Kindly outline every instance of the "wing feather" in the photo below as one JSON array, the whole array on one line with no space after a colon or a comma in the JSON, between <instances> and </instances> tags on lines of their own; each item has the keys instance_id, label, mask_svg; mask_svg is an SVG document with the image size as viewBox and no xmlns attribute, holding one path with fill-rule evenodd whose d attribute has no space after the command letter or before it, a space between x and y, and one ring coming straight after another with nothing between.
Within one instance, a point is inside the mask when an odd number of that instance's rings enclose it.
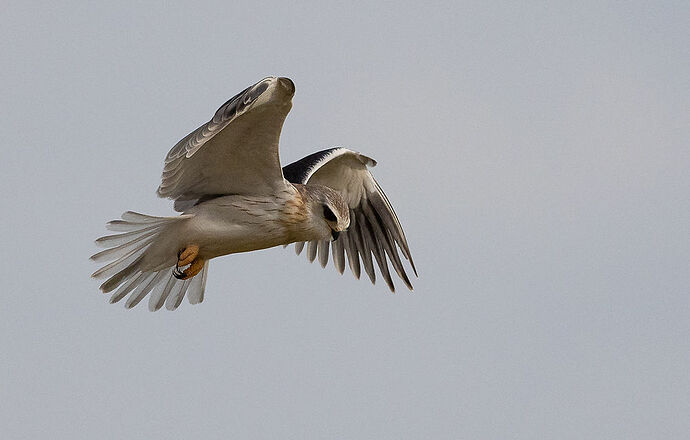
<instances>
[{"instance_id":1,"label":"wing feather","mask_svg":"<svg viewBox=\"0 0 690 440\"><path fill-rule=\"evenodd\" d=\"M320 240L317 245L318 249L318 256L320 265L325 268L328 262L329 240Z\"/></svg>"},{"instance_id":2,"label":"wing feather","mask_svg":"<svg viewBox=\"0 0 690 440\"><path fill-rule=\"evenodd\" d=\"M315 183L325 185L339 192L350 206L350 227L341 233L337 240L331 243L334 265L341 274L344 270L346 254L349 267L355 277L359 279L362 266L373 284L376 279L374 261L391 291L395 289L389 268L389 262L399 277L411 291L413 288L399 254L398 249L408 262L415 276L417 273L403 229L391 203L378 183L367 168L376 165L376 161L364 155L342 147L338 147L321 151L308 156L283 168L283 173L286 179L293 183L310 184ZM328 259L327 252L329 243L324 240L325 246L318 242L309 242L307 246L307 256L310 261L314 260L318 254L321 265L326 267ZM302 250L305 243L298 243L295 248L298 255Z\"/></svg>"},{"instance_id":3,"label":"wing feather","mask_svg":"<svg viewBox=\"0 0 690 440\"><path fill-rule=\"evenodd\" d=\"M286 88L282 78L269 77L244 90L222 105L216 112L211 120L183 138L170 151L165 159L161 183L157 191L159 196L176 200L175 209L183 212L205 196L224 194L271 194L286 188L280 164L278 142L283 123L291 107L291 99L295 89Z\"/></svg>"},{"instance_id":4,"label":"wing feather","mask_svg":"<svg viewBox=\"0 0 690 440\"><path fill-rule=\"evenodd\" d=\"M358 211L357 214L360 219L360 227L364 235L374 257L379 267L380 271L390 290L393 292L395 291L394 285L391 278L383 245L380 240L381 234L376 234L376 225L373 224L363 211Z\"/></svg>"},{"instance_id":5,"label":"wing feather","mask_svg":"<svg viewBox=\"0 0 690 440\"><path fill-rule=\"evenodd\" d=\"M295 244L295 251L298 256L302 251L304 249L305 243L306 242L298 242L296 243Z\"/></svg>"},{"instance_id":6,"label":"wing feather","mask_svg":"<svg viewBox=\"0 0 690 440\"><path fill-rule=\"evenodd\" d=\"M348 230L348 235L351 230L360 253L365 271L374 285L376 281L376 277L369 243L366 239L364 235L366 231L365 226L361 223L360 218L353 210L350 214L351 218L350 228ZM355 225L352 225L352 220L356 218Z\"/></svg>"},{"instance_id":7,"label":"wing feather","mask_svg":"<svg viewBox=\"0 0 690 440\"><path fill-rule=\"evenodd\" d=\"M342 240L336 240L331 243L333 261L336 268L340 274L344 274L345 264L345 252Z\"/></svg>"},{"instance_id":8,"label":"wing feather","mask_svg":"<svg viewBox=\"0 0 690 440\"><path fill-rule=\"evenodd\" d=\"M307 249L307 255L310 262L312 262L315 260L317 253L317 245L318 241L315 240L313 241L308 242Z\"/></svg>"},{"instance_id":9,"label":"wing feather","mask_svg":"<svg viewBox=\"0 0 690 440\"><path fill-rule=\"evenodd\" d=\"M359 279L361 274L361 269L359 256L359 252L353 237L348 233L341 233L337 241L343 241L343 247L345 248L348 260L348 263L351 270L356 279Z\"/></svg>"}]
</instances>

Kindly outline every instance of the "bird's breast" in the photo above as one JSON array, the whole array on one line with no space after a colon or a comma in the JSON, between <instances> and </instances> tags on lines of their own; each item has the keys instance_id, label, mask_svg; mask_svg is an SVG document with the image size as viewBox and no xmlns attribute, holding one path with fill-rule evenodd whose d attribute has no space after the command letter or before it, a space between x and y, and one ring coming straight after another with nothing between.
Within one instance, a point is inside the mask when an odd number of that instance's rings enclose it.
<instances>
[{"instance_id":1,"label":"bird's breast","mask_svg":"<svg viewBox=\"0 0 690 440\"><path fill-rule=\"evenodd\" d=\"M306 208L303 200L294 198L246 196L233 195L220 197L198 205L194 218L190 220L187 229L190 243L199 244L200 254L206 259L228 254L252 251L304 240L304 225L307 218Z\"/></svg>"}]
</instances>

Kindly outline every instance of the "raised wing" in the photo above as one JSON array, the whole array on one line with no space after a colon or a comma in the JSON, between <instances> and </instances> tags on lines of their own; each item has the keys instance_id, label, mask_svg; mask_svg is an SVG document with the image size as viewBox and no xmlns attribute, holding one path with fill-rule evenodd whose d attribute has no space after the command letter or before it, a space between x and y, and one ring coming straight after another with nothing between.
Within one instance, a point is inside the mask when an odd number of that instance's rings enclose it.
<instances>
[{"instance_id":1,"label":"raised wing","mask_svg":"<svg viewBox=\"0 0 690 440\"><path fill-rule=\"evenodd\" d=\"M176 211L183 211L205 197L226 194L272 194L286 187L281 170L278 146L282 125L291 107L291 100L295 90L292 81L286 78L269 77L244 90L221 106L210 121L186 136L171 149L166 158L161 183L157 192L159 196L174 199Z\"/></svg>"},{"instance_id":2,"label":"raised wing","mask_svg":"<svg viewBox=\"0 0 690 440\"><path fill-rule=\"evenodd\" d=\"M337 240L330 242L334 264L338 271L342 274L344 270L346 253L350 268L357 279L360 275L360 259L371 281L375 284L374 258L391 292L395 290L388 266L388 260L408 288L412 291L412 286L404 268L398 252L398 248L409 262L415 275L417 275L404 232L390 202L381 188L367 168L376 165L375 160L345 148L338 147L321 151L308 156L283 168L284 178L293 183L310 184L315 183L327 186L339 192L350 206L350 227L345 231L341 232ZM329 240L316 240L307 243L307 256L312 263L318 255L320 264L325 267L328 261ZM305 248L305 242L300 242L295 244L297 255Z\"/></svg>"}]
</instances>

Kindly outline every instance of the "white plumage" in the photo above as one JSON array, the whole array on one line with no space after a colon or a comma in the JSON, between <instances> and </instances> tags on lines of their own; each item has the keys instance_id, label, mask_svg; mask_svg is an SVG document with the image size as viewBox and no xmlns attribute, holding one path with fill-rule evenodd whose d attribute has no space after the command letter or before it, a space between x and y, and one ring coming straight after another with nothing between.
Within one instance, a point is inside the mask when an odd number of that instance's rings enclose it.
<instances>
[{"instance_id":1,"label":"white plumage","mask_svg":"<svg viewBox=\"0 0 690 440\"><path fill-rule=\"evenodd\" d=\"M278 151L278 142L283 123L291 107L294 85L290 79L271 77L258 82L223 104L211 120L182 139L167 155L158 195L175 200L175 209L184 213L174 217L157 217L126 211L121 219L108 222L107 228L118 233L97 239L96 243L106 249L90 257L96 262L109 262L94 273L93 277L107 279L100 287L103 292L112 293L111 302L118 302L127 296L126 307L133 307L149 295L149 310L158 310L164 305L171 310L177 309L186 294L192 305L203 301L209 260L218 256L295 243L298 255L306 245L309 261L317 259L324 268L328 263L330 246L335 267L340 273L344 272L346 255L353 274L360 277L360 258L371 281L375 282L374 259L391 290L394 286L388 268L388 260L407 286L412 289L398 253L398 248L415 270L404 233L389 201L366 167L377 165L372 159L346 148L333 148L310 155L281 169Z\"/></svg>"}]
</instances>

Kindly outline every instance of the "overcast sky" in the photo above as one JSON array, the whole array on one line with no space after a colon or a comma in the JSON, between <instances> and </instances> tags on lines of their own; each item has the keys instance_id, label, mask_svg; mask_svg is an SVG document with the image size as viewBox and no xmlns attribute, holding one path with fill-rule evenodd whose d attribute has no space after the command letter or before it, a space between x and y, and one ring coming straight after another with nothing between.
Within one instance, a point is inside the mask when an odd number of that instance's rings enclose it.
<instances>
[{"instance_id":1,"label":"overcast sky","mask_svg":"<svg viewBox=\"0 0 690 440\"><path fill-rule=\"evenodd\" d=\"M9 439L192 438L475 439L574 439L687 438L690 434L690 90L690 9L686 2L444 3L354 3L232 2L216 2L4 2L0 16L0 64L2 224L0 332L0 437ZM208 119L224 101L269 74L287 76L296 83L296 94L280 140L284 164L323 148L342 144L379 160L373 172L399 213L419 272L412 294L398 281L398 292L320 267L282 248L223 257L211 262L205 302L170 312L110 305L89 275L98 267L87 258L97 250L92 240L106 233L104 223L129 209L156 215L172 214L172 204L155 196L165 154L182 137Z\"/></svg>"}]
</instances>

